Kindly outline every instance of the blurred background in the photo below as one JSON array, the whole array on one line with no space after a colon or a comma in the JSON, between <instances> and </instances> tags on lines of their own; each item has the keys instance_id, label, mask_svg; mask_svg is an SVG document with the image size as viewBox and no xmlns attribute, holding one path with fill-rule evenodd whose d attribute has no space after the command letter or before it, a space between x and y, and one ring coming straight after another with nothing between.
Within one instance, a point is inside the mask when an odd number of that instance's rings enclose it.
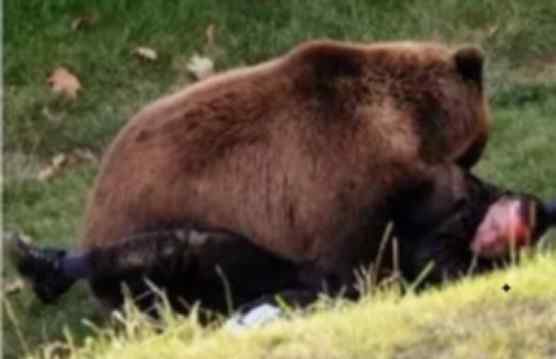
<instances>
[{"instance_id":1,"label":"blurred background","mask_svg":"<svg viewBox=\"0 0 556 359\"><path fill-rule=\"evenodd\" d=\"M99 158L109 142L130 116L147 103L216 72L266 60L285 52L302 40L324 38L366 42L384 40L435 40L453 44L470 43L479 45L486 52L488 93L492 104L493 129L487 152L476 171L485 178L510 188L533 192L547 198L556 196L556 167L553 160L556 137L556 3L550 0L418 0L406 1L384 0L310 0L229 0L165 0L13 0L4 2L3 15L4 25L3 200L4 230L20 230L36 242L69 247L77 239L86 196L97 170ZM95 321L95 314L84 288L72 291L56 306L43 306L19 282L8 262L4 260L3 309L4 354L6 358L16 358L27 352L43 352L68 336L78 344L95 332L83 320Z\"/></svg>"}]
</instances>

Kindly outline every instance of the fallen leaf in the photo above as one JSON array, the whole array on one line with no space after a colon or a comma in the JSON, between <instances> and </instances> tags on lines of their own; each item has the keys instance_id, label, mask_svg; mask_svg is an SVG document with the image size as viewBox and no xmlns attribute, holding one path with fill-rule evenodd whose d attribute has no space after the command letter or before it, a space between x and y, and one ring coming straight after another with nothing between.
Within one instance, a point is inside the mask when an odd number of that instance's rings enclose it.
<instances>
[{"instance_id":1,"label":"fallen leaf","mask_svg":"<svg viewBox=\"0 0 556 359\"><path fill-rule=\"evenodd\" d=\"M12 280L4 284L4 295L11 295L19 293L24 287L25 289L25 283L22 278L19 278Z\"/></svg>"},{"instance_id":2,"label":"fallen leaf","mask_svg":"<svg viewBox=\"0 0 556 359\"><path fill-rule=\"evenodd\" d=\"M156 61L158 58L157 52L151 48L145 47L138 47L133 50L133 54L139 58L139 59L149 61Z\"/></svg>"},{"instance_id":3,"label":"fallen leaf","mask_svg":"<svg viewBox=\"0 0 556 359\"><path fill-rule=\"evenodd\" d=\"M52 165L56 167L60 167L65 163L67 162L67 157L65 154L61 153L62 154L58 154L52 158Z\"/></svg>"},{"instance_id":4,"label":"fallen leaf","mask_svg":"<svg viewBox=\"0 0 556 359\"><path fill-rule=\"evenodd\" d=\"M71 155L77 159L76 163L79 162L85 162L98 163L99 159L97 155L93 153L90 149L84 148L78 148L73 151Z\"/></svg>"},{"instance_id":5,"label":"fallen leaf","mask_svg":"<svg viewBox=\"0 0 556 359\"><path fill-rule=\"evenodd\" d=\"M78 148L67 154L66 155L67 160L64 162L63 167L65 168L77 165L85 162L96 163L100 162L98 158L91 150L84 148Z\"/></svg>"},{"instance_id":6,"label":"fallen leaf","mask_svg":"<svg viewBox=\"0 0 556 359\"><path fill-rule=\"evenodd\" d=\"M85 148L78 148L68 153L61 153L54 156L39 172L36 178L41 181L46 181L60 174L64 169L86 162L92 163L96 165L100 162L98 156L89 149Z\"/></svg>"},{"instance_id":7,"label":"fallen leaf","mask_svg":"<svg viewBox=\"0 0 556 359\"><path fill-rule=\"evenodd\" d=\"M62 66L56 68L48 78L47 82L51 89L56 93L61 93L68 98L73 99L77 98L77 93L81 88L81 84L78 78L73 74L66 68Z\"/></svg>"},{"instance_id":8,"label":"fallen leaf","mask_svg":"<svg viewBox=\"0 0 556 359\"><path fill-rule=\"evenodd\" d=\"M25 286L25 282L20 278L16 278L16 279L6 282L3 287L3 291L5 295L12 295L17 293L21 291Z\"/></svg>"},{"instance_id":9,"label":"fallen leaf","mask_svg":"<svg viewBox=\"0 0 556 359\"><path fill-rule=\"evenodd\" d=\"M194 54L190 60L187 65L187 69L197 78L195 79L201 80L208 77L214 73L214 64L212 60L208 57L204 57Z\"/></svg>"},{"instance_id":10,"label":"fallen leaf","mask_svg":"<svg viewBox=\"0 0 556 359\"><path fill-rule=\"evenodd\" d=\"M40 181L45 181L51 178L60 173L63 167L69 159L65 154L61 153L54 156L46 166L39 171L37 178Z\"/></svg>"},{"instance_id":11,"label":"fallen leaf","mask_svg":"<svg viewBox=\"0 0 556 359\"><path fill-rule=\"evenodd\" d=\"M71 24L71 28L73 31L77 31L84 28L92 26L96 23L98 18L96 14L90 14L86 15L80 16L74 19Z\"/></svg>"}]
</instances>

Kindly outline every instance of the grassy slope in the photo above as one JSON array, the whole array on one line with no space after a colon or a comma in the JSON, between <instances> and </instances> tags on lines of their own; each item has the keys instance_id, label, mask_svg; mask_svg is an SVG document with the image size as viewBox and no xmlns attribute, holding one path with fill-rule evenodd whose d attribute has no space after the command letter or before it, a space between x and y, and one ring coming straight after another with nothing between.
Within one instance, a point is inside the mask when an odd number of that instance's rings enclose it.
<instances>
[{"instance_id":1,"label":"grassy slope","mask_svg":"<svg viewBox=\"0 0 556 359\"><path fill-rule=\"evenodd\" d=\"M357 304L337 303L334 308L319 311L307 318L297 317L290 322L282 321L266 327L237 335L225 330L206 331L187 321L169 323L163 334L156 334L144 323L141 330L128 327L127 334L118 336L107 330L99 339L72 353L77 357L112 358L242 358L432 358L543 358L556 356L556 256L544 255L520 267L485 277L458 283L443 290L431 290L420 296L409 295L401 299L397 295L385 293ZM504 283L510 283L512 288L508 293L500 289Z\"/></svg>"},{"instance_id":2,"label":"grassy slope","mask_svg":"<svg viewBox=\"0 0 556 359\"><path fill-rule=\"evenodd\" d=\"M6 227L21 229L38 241L68 246L76 235L87 189L91 186L96 169L93 165L81 165L44 184L34 179L39 164L57 153L84 147L100 152L129 116L145 103L190 81L184 66L194 51L214 58L218 70L259 61L280 53L302 39L324 37L358 40L400 39L413 38L479 43L487 50L490 93L494 96L495 129L488 153L478 170L481 174L499 183L547 196L555 193L550 184L556 173L556 168L550 166L550 146L556 139L553 115L556 111L556 21L556 5L551 1L442 1L363 1L338 2L334 0L253 2L241 1L163 1L136 0L108 1L63 0L53 1L28 0L7 2L5 8L4 76L5 86L4 157L4 223ZM66 325L78 343L92 331L81 323L81 317L94 317L85 292L81 287L64 298L58 307L44 307L26 291L4 301L12 311L4 311L4 355L16 357L27 347L33 350L40 344L61 336ZM77 102L68 102L50 94L46 85L46 75L58 64L66 64L79 75L85 89ZM131 56L132 49L140 44L158 50L160 61L142 64ZM72 32L70 24L75 17L94 13L99 18L94 26ZM206 47L205 32L210 23L216 27L215 47ZM4 269L4 277L11 281L14 273L8 264ZM480 325L481 317L471 316L469 320ZM368 302L360 310L376 310ZM447 303L459 301L446 295ZM10 319L9 312L17 319L17 325Z\"/></svg>"}]
</instances>

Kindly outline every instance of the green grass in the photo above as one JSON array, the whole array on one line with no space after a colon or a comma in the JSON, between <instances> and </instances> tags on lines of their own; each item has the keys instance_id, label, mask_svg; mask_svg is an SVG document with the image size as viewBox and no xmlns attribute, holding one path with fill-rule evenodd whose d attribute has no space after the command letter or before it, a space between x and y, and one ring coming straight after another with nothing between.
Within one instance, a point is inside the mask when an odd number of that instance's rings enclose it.
<instances>
[{"instance_id":1,"label":"green grass","mask_svg":"<svg viewBox=\"0 0 556 359\"><path fill-rule=\"evenodd\" d=\"M364 41L406 39L438 39L451 43L470 42L482 45L488 56L488 84L493 106L494 127L488 150L477 171L484 177L514 189L531 191L546 198L556 194L552 186L556 173L551 158L556 137L556 35L556 5L553 1L489 0L339 1L333 0L217 1L98 0L94 2L82 0L26 1L7 1L4 7L4 66L3 211L5 228L22 230L36 241L69 247L77 239L86 196L96 172L94 164L84 164L69 168L45 183L35 179L40 166L54 155L80 148L88 148L100 154L129 116L150 101L192 81L185 64L194 52L210 56L219 70L264 60L283 52L304 39L323 37ZM401 357L413 357L412 351L452 353L465 357L465 346L483 348L481 336L463 334L462 345L451 340L444 348L432 327L401 326L414 341L407 341L380 322L399 315L386 309L399 299L377 300L347 307L352 317L342 318L344 311L319 314L305 323L301 318L293 326L280 325L269 331L300 333L300 341L261 336L250 344L246 338L241 345L254 353L270 346L285 347L276 352L278 357L299 350L299 358L330 347L332 358L341 355L340 350L354 350L353 357L364 357L365 343L382 355L395 352ZM58 306L43 306L26 290L4 299L4 355L8 358L19 357L27 348L34 352L63 337L65 327L77 347L84 345L85 338L98 338L89 347L93 354L117 349L110 346L120 342L105 343L81 319L96 320L85 289L79 288L70 292ZM133 350L139 350L150 342L160 343L161 350L176 348L179 340L193 351L222 344L221 334L198 342L186 336L206 338L210 333L197 329L184 329L178 325L179 336L172 337L174 331L142 341ZM75 102L51 94L46 84L47 74L58 65L66 65L80 77L84 90ZM548 317L555 309L526 300L507 303L508 316L478 302L468 309L461 331L485 324L473 309L512 319L514 311L537 310ZM553 326L544 325L531 314L531 324L523 323L519 333L501 331L499 343L484 341L495 350L503 347L507 336L513 334L524 340L535 340L544 330L554 334ZM443 291L429 294L459 308L480 292L481 279L465 283L467 294L460 298ZM423 298L401 299L400 305L418 308L392 323L426 320L427 299ZM554 273L550 263L553 257L547 257L522 269L513 269L510 273L527 278L536 271ZM150 46L158 52L159 60L152 63L141 62L130 54L136 46ZM97 22L76 32L71 29L71 23L77 16L96 14ZM335 349L331 337L342 330L352 333L357 340ZM449 306L441 307L446 311L430 312L430 323L436 323L451 315ZM349 330L359 311L387 319L359 321ZM215 44L207 46L205 31L210 24L215 26ZM330 331L306 340L325 321L331 323ZM6 283L14 279L13 269L7 262L2 271ZM528 284L522 288L532 296L541 289ZM385 328L379 336L374 328ZM546 290L553 289L547 279Z\"/></svg>"},{"instance_id":2,"label":"green grass","mask_svg":"<svg viewBox=\"0 0 556 359\"><path fill-rule=\"evenodd\" d=\"M556 8L551 1L492 0L488 1L423 0L419 1L373 1L359 0L340 2L333 0L305 1L290 0L264 1L172 1L100 0L93 3L81 0L62 0L54 1L29 0L7 2L5 10L5 74L6 112L4 149L23 150L49 155L78 146L87 146L101 150L128 116L150 100L187 80L185 61L195 51L209 54L214 58L218 69L261 61L282 52L304 39L324 37L367 41L397 39L440 39L450 42L473 42L482 45L488 52L492 67L492 86L502 86L507 77L507 69L523 66L532 61L553 60L556 53L556 39L552 34L556 32ZM83 95L77 103L67 103L50 95L44 83L47 75L56 65L66 64L80 76L84 87ZM151 46L160 53L160 61L144 64L130 56L135 46ZM97 23L80 31L72 31L70 22L77 17L92 14L97 16ZM216 28L215 46L207 49L204 31L212 23ZM45 107L60 121L51 121L44 113Z\"/></svg>"},{"instance_id":3,"label":"green grass","mask_svg":"<svg viewBox=\"0 0 556 359\"><path fill-rule=\"evenodd\" d=\"M408 295L401 299L396 294L385 292L356 304L338 302L331 307L319 310L307 317L295 316L292 320L276 322L265 328L234 334L225 329L203 329L191 321L184 320L167 322L164 332L158 333L155 327L133 314L118 335L113 329L103 330L96 339L79 348L68 345L67 349L74 357L91 358L236 358L470 358L547 358L556 355L556 258L552 255L541 255L520 267L471 280L463 281L442 290L431 290L421 295ZM513 288L507 293L500 288L507 282Z\"/></svg>"}]
</instances>

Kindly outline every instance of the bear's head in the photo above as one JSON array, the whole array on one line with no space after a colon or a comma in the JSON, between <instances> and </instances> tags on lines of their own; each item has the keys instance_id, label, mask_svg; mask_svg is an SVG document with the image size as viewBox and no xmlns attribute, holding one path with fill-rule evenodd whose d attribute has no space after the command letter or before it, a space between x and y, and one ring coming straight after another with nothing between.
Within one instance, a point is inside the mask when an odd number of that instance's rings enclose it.
<instances>
[{"instance_id":1,"label":"bear's head","mask_svg":"<svg viewBox=\"0 0 556 359\"><path fill-rule=\"evenodd\" d=\"M419 151L422 159L429 162L454 161L466 168L472 167L479 159L487 142L489 127L489 112L485 94L483 77L484 61L483 53L475 47L465 46L453 49L433 43L393 43L383 46L371 46L369 58L373 63L367 65L372 78L377 78L387 87L383 90L393 97L395 105L404 112L408 112L415 123L415 128L420 142Z\"/></svg>"},{"instance_id":2,"label":"bear's head","mask_svg":"<svg viewBox=\"0 0 556 359\"><path fill-rule=\"evenodd\" d=\"M478 48L471 46L453 48L434 42L390 42L366 44L354 44L325 40L306 42L294 51L294 57L304 66L310 65L311 80L303 79L302 83L306 88L308 83L313 83L311 95L318 94L321 105L333 119L367 119L374 141L378 130L386 136L380 140L409 147L416 146L417 156L426 162L433 163L448 161L457 163L466 168L472 167L479 159L487 142L489 127L489 113L484 88L484 55ZM413 139L407 136L408 131L412 131ZM399 136L400 142L390 136Z\"/></svg>"}]
</instances>

